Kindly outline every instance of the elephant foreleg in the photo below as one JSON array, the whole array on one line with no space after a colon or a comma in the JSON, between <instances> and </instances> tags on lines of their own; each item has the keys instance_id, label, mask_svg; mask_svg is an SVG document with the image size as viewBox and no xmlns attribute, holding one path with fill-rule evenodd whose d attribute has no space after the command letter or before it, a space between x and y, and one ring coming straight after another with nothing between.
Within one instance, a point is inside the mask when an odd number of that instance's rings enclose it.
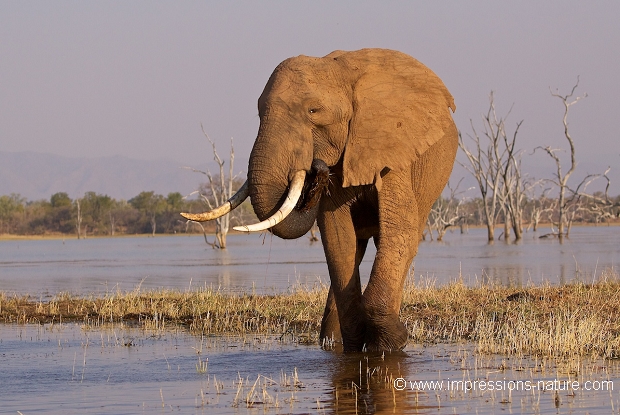
<instances>
[{"instance_id":1,"label":"elephant foreleg","mask_svg":"<svg viewBox=\"0 0 620 415\"><path fill-rule=\"evenodd\" d=\"M366 349L371 350L400 350L405 346L408 338L408 331L399 319L399 315L402 299L404 284L410 265L417 251L419 231L419 222L418 208L410 180L402 174L392 172L384 177L383 187L379 195L379 235L375 241L377 252L368 285L363 295L363 302L366 315Z\"/></svg>"},{"instance_id":2,"label":"elephant foreleg","mask_svg":"<svg viewBox=\"0 0 620 415\"><path fill-rule=\"evenodd\" d=\"M343 341L341 333L339 316L333 289L330 285L330 287L321 326L320 338L321 344L328 343L335 345L341 345ZM359 283L359 266L366 251L368 240L363 239L358 240L356 254L354 272L354 277Z\"/></svg>"},{"instance_id":3,"label":"elephant foreleg","mask_svg":"<svg viewBox=\"0 0 620 415\"><path fill-rule=\"evenodd\" d=\"M364 316L359 268L368 240L357 239L351 216L346 207L333 205L331 201L323 200L323 208L317 217L330 276L332 296L328 298L327 307L323 321L322 335L330 336L331 332L335 333L337 325L339 325L344 351L359 351L364 343L365 333L365 320ZM336 324L336 314L338 323Z\"/></svg>"}]
</instances>

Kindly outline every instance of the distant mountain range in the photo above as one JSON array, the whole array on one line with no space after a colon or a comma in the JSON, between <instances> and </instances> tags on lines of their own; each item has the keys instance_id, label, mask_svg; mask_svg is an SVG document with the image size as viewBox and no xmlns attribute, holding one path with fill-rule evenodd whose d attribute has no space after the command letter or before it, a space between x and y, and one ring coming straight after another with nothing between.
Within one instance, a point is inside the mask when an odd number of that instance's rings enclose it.
<instances>
[{"instance_id":1,"label":"distant mountain range","mask_svg":"<svg viewBox=\"0 0 620 415\"><path fill-rule=\"evenodd\" d=\"M164 196L171 192L179 192L186 195L197 189L198 185L205 180L205 176L182 168L184 164L168 160L153 161L132 159L120 156L93 158L75 158L35 152L0 152L0 195L16 193L29 200L49 199L52 194L65 191L72 199L83 196L85 192L91 191L109 196L118 200L123 199L128 200L143 191L153 191Z\"/></svg>"}]
</instances>

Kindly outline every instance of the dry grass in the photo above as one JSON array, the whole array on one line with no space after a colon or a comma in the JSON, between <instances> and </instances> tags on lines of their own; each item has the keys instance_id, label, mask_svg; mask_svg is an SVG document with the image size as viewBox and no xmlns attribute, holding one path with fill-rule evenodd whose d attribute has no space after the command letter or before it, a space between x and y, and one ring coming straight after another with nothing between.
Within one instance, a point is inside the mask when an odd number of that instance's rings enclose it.
<instances>
[{"instance_id":1,"label":"dry grass","mask_svg":"<svg viewBox=\"0 0 620 415\"><path fill-rule=\"evenodd\" d=\"M620 357L620 280L614 271L606 270L595 284L576 283L560 286L543 285L520 288L483 285L470 287L458 282L440 288L432 284L409 284L405 289L401 318L409 329L411 342L424 343L474 342L479 352L557 357L589 356ZM42 302L28 296L18 297L0 293L0 323L52 323L75 321L91 326L114 322L138 325L146 329L163 329L174 326L184 326L196 334L225 335L242 335L251 333L282 336L301 342L316 342L328 287L321 286L312 288L297 288L286 294L262 295L235 295L207 289L185 292L165 290L120 292L102 297L80 297L61 293L50 301Z\"/></svg>"},{"instance_id":2,"label":"dry grass","mask_svg":"<svg viewBox=\"0 0 620 415\"><path fill-rule=\"evenodd\" d=\"M43 302L28 296L19 297L0 292L0 322L11 323L55 323L75 321L91 326L114 322L138 325L148 329L163 329L170 326L181 325L198 334L227 334L240 335L251 333L286 335L292 333L298 340L308 336L316 338L327 293L326 287L293 289L291 293L274 295L229 294L209 289L182 292L170 290L118 292L100 297L82 297L61 293L49 301Z\"/></svg>"},{"instance_id":3,"label":"dry grass","mask_svg":"<svg viewBox=\"0 0 620 415\"><path fill-rule=\"evenodd\" d=\"M468 287L459 282L437 288L432 285L421 287L406 287L401 317L409 328L411 341L420 343L469 341L476 343L479 352L486 353L517 354L558 357L585 356L620 357L620 280L617 274L611 270L605 270L596 284L575 283L559 286L546 285L521 288L482 285L474 287Z\"/></svg>"}]
</instances>

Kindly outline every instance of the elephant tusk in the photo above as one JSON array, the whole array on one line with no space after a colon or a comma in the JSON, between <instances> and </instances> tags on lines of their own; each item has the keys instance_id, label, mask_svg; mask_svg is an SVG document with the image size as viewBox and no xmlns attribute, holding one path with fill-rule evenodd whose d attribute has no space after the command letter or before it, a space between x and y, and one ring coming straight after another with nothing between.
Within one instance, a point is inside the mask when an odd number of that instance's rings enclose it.
<instances>
[{"instance_id":1,"label":"elephant tusk","mask_svg":"<svg viewBox=\"0 0 620 415\"><path fill-rule=\"evenodd\" d=\"M278 211L269 218L261 222L251 225L236 226L233 229L237 231L246 232L253 232L266 230L276 225L284 220L294 209L298 202L302 192L306 174L305 170L301 170L296 172L292 180L286 199Z\"/></svg>"},{"instance_id":2,"label":"elephant tusk","mask_svg":"<svg viewBox=\"0 0 620 415\"><path fill-rule=\"evenodd\" d=\"M185 218L192 221L201 222L212 220L223 216L238 207L249 195L249 186L247 180L234 195L223 204L213 210L197 214L185 213L179 213Z\"/></svg>"}]
</instances>

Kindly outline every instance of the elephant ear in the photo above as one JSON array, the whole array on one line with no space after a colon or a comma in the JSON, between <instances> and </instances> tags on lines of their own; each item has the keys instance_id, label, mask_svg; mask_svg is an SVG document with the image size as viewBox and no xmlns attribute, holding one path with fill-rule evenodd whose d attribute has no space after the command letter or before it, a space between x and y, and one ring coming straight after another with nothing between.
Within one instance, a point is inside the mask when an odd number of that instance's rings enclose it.
<instances>
[{"instance_id":1,"label":"elephant ear","mask_svg":"<svg viewBox=\"0 0 620 415\"><path fill-rule=\"evenodd\" d=\"M357 68L366 69L353 85L353 114L349 127L349 135L343 158L343 187L373 184L380 190L382 171L406 169L427 150L444 136L446 132L455 130L449 108L455 111L455 106L453 98L439 77L424 65L407 55L394 52L394 59L383 59L377 62L356 65Z\"/></svg>"}]
</instances>

